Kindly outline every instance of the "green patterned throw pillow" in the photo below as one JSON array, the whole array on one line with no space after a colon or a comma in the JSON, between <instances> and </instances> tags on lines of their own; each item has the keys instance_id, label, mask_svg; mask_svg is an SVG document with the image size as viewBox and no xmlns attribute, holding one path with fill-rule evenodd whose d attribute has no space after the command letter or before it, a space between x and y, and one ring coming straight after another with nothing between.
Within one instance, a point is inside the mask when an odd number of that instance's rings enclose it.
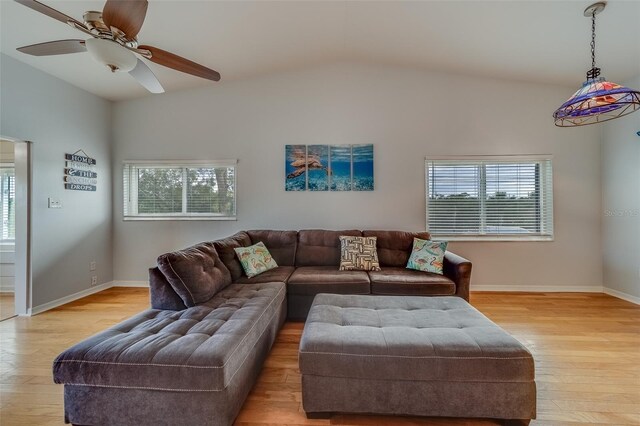
<instances>
[{"instance_id":1,"label":"green patterned throw pillow","mask_svg":"<svg viewBox=\"0 0 640 426\"><path fill-rule=\"evenodd\" d=\"M277 267L277 264L262 241L252 246L235 248L234 249L248 278L250 278Z\"/></svg>"},{"instance_id":2,"label":"green patterned throw pillow","mask_svg":"<svg viewBox=\"0 0 640 426\"><path fill-rule=\"evenodd\" d=\"M406 267L407 268L427 272L431 272L443 275L443 264L444 256L448 243L445 241L433 241L414 238L412 251Z\"/></svg>"},{"instance_id":3,"label":"green patterned throw pillow","mask_svg":"<svg viewBox=\"0 0 640 426\"><path fill-rule=\"evenodd\" d=\"M341 260L339 270L343 271L352 270L375 271L380 271L376 245L377 241L377 237L340 236L341 248Z\"/></svg>"}]
</instances>

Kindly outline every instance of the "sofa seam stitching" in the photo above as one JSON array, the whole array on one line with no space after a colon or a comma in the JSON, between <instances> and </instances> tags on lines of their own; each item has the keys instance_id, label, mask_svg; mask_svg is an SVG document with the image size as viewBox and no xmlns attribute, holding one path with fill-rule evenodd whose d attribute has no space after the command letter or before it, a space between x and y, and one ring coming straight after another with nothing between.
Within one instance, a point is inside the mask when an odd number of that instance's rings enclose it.
<instances>
[{"instance_id":1,"label":"sofa seam stitching","mask_svg":"<svg viewBox=\"0 0 640 426\"><path fill-rule=\"evenodd\" d=\"M520 357L490 357L486 356L474 357L446 356L419 356L397 355L386 355L364 354L351 354L345 353L325 352L303 351L299 351L299 355L307 354L330 355L352 356L363 357L395 358L424 359L491 359L498 360L521 359L531 359L531 357L524 356Z\"/></svg>"},{"instance_id":2,"label":"sofa seam stitching","mask_svg":"<svg viewBox=\"0 0 640 426\"><path fill-rule=\"evenodd\" d=\"M191 302L195 307L196 303L194 297L190 290L181 277L175 270L170 260L168 259L167 258L167 262L172 271L180 280L183 286L187 291L191 299Z\"/></svg>"}]
</instances>

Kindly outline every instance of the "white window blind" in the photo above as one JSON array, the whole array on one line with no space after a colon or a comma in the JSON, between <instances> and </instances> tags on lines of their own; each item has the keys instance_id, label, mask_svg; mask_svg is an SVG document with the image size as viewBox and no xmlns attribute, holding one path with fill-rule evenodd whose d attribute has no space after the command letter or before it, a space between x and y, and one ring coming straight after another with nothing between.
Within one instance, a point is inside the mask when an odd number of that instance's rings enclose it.
<instances>
[{"instance_id":1,"label":"white window blind","mask_svg":"<svg viewBox=\"0 0 640 426\"><path fill-rule=\"evenodd\" d=\"M15 239L15 170L12 164L11 166L0 166L0 208L2 216L2 227L0 236L0 240L12 243Z\"/></svg>"},{"instance_id":2,"label":"white window blind","mask_svg":"<svg viewBox=\"0 0 640 426\"><path fill-rule=\"evenodd\" d=\"M126 161L123 170L124 220L192 220L196 219L215 220L234 220L236 215L236 160L228 161L192 161L188 162Z\"/></svg>"},{"instance_id":3,"label":"white window blind","mask_svg":"<svg viewBox=\"0 0 640 426\"><path fill-rule=\"evenodd\" d=\"M426 159L427 217L427 228L433 236L458 239L553 239L553 193L552 162L550 158L538 157L506 157L451 159Z\"/></svg>"}]
</instances>

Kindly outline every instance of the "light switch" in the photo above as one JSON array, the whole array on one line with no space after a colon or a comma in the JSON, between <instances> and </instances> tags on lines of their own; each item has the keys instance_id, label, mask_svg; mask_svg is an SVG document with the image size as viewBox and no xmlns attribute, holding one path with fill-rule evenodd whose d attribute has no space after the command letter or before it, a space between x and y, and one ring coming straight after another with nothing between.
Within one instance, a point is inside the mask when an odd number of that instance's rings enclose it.
<instances>
[{"instance_id":1,"label":"light switch","mask_svg":"<svg viewBox=\"0 0 640 426\"><path fill-rule=\"evenodd\" d=\"M62 207L62 203L60 199L56 198L49 197L48 200L48 208L53 209L61 209Z\"/></svg>"}]
</instances>

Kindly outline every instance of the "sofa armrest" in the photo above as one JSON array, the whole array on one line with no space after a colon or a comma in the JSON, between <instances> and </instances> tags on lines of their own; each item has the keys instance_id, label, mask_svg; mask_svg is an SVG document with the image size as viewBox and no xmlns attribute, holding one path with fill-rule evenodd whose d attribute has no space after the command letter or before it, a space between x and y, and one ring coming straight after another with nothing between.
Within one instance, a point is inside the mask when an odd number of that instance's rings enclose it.
<instances>
[{"instance_id":1,"label":"sofa armrest","mask_svg":"<svg viewBox=\"0 0 640 426\"><path fill-rule=\"evenodd\" d=\"M149 268L150 300L152 308L156 309L177 311L186 309L186 306L180 297L174 290L158 267Z\"/></svg>"},{"instance_id":2,"label":"sofa armrest","mask_svg":"<svg viewBox=\"0 0 640 426\"><path fill-rule=\"evenodd\" d=\"M444 258L444 265L443 269L444 275L451 279L456 284L456 295L468 301L469 301L469 286L472 267L472 263L468 260L451 252L447 251L446 250Z\"/></svg>"}]
</instances>

